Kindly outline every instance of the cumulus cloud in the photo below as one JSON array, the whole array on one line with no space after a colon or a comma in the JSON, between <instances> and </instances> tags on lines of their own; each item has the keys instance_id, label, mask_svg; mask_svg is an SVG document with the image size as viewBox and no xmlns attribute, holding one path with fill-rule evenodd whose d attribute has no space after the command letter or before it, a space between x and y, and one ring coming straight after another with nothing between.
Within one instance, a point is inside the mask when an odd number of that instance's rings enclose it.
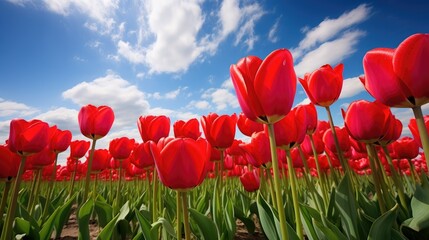
<instances>
[{"instance_id":1,"label":"cumulus cloud","mask_svg":"<svg viewBox=\"0 0 429 240\"><path fill-rule=\"evenodd\" d=\"M270 29L268 35L268 39L270 42L275 43L279 40L277 34L278 29L279 25L280 17L279 17Z\"/></svg>"},{"instance_id":2,"label":"cumulus cloud","mask_svg":"<svg viewBox=\"0 0 429 240\"><path fill-rule=\"evenodd\" d=\"M325 64L329 64L333 65L338 63L356 51L356 46L361 37L365 36L365 32L359 30L355 30L344 33L341 37L331 41L325 42L315 49L307 53L295 67L295 70L298 76L303 76L306 72L311 72Z\"/></svg>"},{"instance_id":3,"label":"cumulus cloud","mask_svg":"<svg viewBox=\"0 0 429 240\"><path fill-rule=\"evenodd\" d=\"M64 0L60 1L56 0L43 0L46 8L55 13L67 16L68 15L75 11L79 13L88 16L92 21L96 21L91 23L87 22L85 25L92 30L99 31L98 23L104 29L101 31L110 32L115 24L115 12L119 6L119 0L94 0L90 1L84 0Z\"/></svg>"},{"instance_id":4,"label":"cumulus cloud","mask_svg":"<svg viewBox=\"0 0 429 240\"><path fill-rule=\"evenodd\" d=\"M358 77L354 77L352 78L344 79L343 84L342 90L339 99L354 97L360 93L365 91L365 89L363 85L360 81Z\"/></svg>"},{"instance_id":5,"label":"cumulus cloud","mask_svg":"<svg viewBox=\"0 0 429 240\"><path fill-rule=\"evenodd\" d=\"M370 15L371 7L367 4L362 4L354 9L348 12L343 13L339 18L333 19L327 18L323 21L317 26L313 28L309 29L308 27L303 29L303 32L306 34L303 40L301 40L298 47L292 50L294 57L297 58L301 57L305 52L318 44L328 41L343 31L353 26L366 20Z\"/></svg>"},{"instance_id":6,"label":"cumulus cloud","mask_svg":"<svg viewBox=\"0 0 429 240\"><path fill-rule=\"evenodd\" d=\"M5 117L11 118L11 117L15 118L16 117L23 117L35 114L36 113L40 111L34 107L28 106L25 104L12 101L5 100L1 98L0 99L0 118Z\"/></svg>"},{"instance_id":7,"label":"cumulus cloud","mask_svg":"<svg viewBox=\"0 0 429 240\"><path fill-rule=\"evenodd\" d=\"M143 53L142 54L142 50L134 48L135 47L131 46L129 42L125 42L121 40L120 40L117 45L118 50L118 54L130 62L134 64L139 64L144 63L144 59L145 57Z\"/></svg>"},{"instance_id":8,"label":"cumulus cloud","mask_svg":"<svg viewBox=\"0 0 429 240\"><path fill-rule=\"evenodd\" d=\"M98 78L89 82L82 82L67 90L62 93L63 98L70 100L80 106L91 104L99 106L100 105L108 105L115 111L115 125L119 127L130 126L134 126L137 119L140 115L147 113L150 106L146 98L145 94L138 89L137 86L131 84L120 76L112 72L108 72L106 76Z\"/></svg>"}]
</instances>

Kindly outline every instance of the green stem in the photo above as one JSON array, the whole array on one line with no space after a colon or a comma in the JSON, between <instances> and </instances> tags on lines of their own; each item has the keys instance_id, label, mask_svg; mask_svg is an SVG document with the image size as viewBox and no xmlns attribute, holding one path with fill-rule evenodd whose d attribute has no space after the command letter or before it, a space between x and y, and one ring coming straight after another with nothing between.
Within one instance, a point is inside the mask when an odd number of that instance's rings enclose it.
<instances>
[{"instance_id":1,"label":"green stem","mask_svg":"<svg viewBox=\"0 0 429 240\"><path fill-rule=\"evenodd\" d=\"M276 197L276 193L275 188L273 184L272 177L271 173L269 169L262 169L265 170L265 174L261 177L266 178L267 183L269 187L272 201L274 204Z\"/></svg>"},{"instance_id":2,"label":"green stem","mask_svg":"<svg viewBox=\"0 0 429 240\"><path fill-rule=\"evenodd\" d=\"M35 201L37 194L38 196L40 186L42 171L42 170L39 166L36 170L36 175L34 180L34 184L32 184L32 187L27 208L28 211L31 216L33 215Z\"/></svg>"},{"instance_id":3,"label":"green stem","mask_svg":"<svg viewBox=\"0 0 429 240\"><path fill-rule=\"evenodd\" d=\"M152 220L154 223L158 216L158 181L157 172L155 169L153 172L153 182L152 205L153 206L151 210L152 210Z\"/></svg>"},{"instance_id":4,"label":"green stem","mask_svg":"<svg viewBox=\"0 0 429 240\"><path fill-rule=\"evenodd\" d=\"M97 139L93 139L89 157L87 166L87 170L86 175L84 193L82 203L82 204L86 202L88 195L90 185L91 175L92 162L93 162L95 147Z\"/></svg>"},{"instance_id":5,"label":"green stem","mask_svg":"<svg viewBox=\"0 0 429 240\"><path fill-rule=\"evenodd\" d=\"M279 215L280 226L281 230L281 239L288 239L287 224L286 218L284 210L280 184L279 167L277 154L275 136L274 127L272 123L267 123L269 137L271 154L272 160L272 164L274 179L274 184L276 192L276 204Z\"/></svg>"},{"instance_id":6,"label":"green stem","mask_svg":"<svg viewBox=\"0 0 429 240\"><path fill-rule=\"evenodd\" d=\"M56 174L56 170L58 155L58 153L56 153L54 164L53 172L51 174L48 185L48 193L44 210L42 216L42 220L44 220L47 216L48 214L49 204L52 198Z\"/></svg>"},{"instance_id":7,"label":"green stem","mask_svg":"<svg viewBox=\"0 0 429 240\"><path fill-rule=\"evenodd\" d=\"M409 210L407 204L404 192L404 187L400 179L399 178L398 173L394 167L393 164L392 159L390 155L386 145L381 145L385 154L386 158L388 161L389 167L391 172L391 176L396 187L399 198L402 206L407 212L408 215Z\"/></svg>"},{"instance_id":8,"label":"green stem","mask_svg":"<svg viewBox=\"0 0 429 240\"><path fill-rule=\"evenodd\" d=\"M423 149L424 152L427 165L429 166L429 137L427 129L425 123L421 107L419 106L412 108L416 121L420 137Z\"/></svg>"},{"instance_id":9,"label":"green stem","mask_svg":"<svg viewBox=\"0 0 429 240\"><path fill-rule=\"evenodd\" d=\"M182 231L181 233L182 227L182 199L181 195L179 191L177 191L176 198L176 211L177 217L176 221L177 227L177 232L176 230L177 235L176 235L178 240L182 239Z\"/></svg>"},{"instance_id":10,"label":"green stem","mask_svg":"<svg viewBox=\"0 0 429 240\"><path fill-rule=\"evenodd\" d=\"M380 176L375 162L376 160L375 156L376 154L374 150L371 145L367 143L366 146L369 158L370 165L375 188L379 205L381 213L382 214L386 212L386 207L384 199L384 197L380 188L381 184L381 180L379 176Z\"/></svg>"},{"instance_id":11,"label":"green stem","mask_svg":"<svg viewBox=\"0 0 429 240\"><path fill-rule=\"evenodd\" d=\"M335 129L335 127L330 109L329 105L328 107L327 105L326 109L330 125L331 130L333 135L335 145L338 157L340 161L342 167L345 173L347 173L349 172L349 168L347 163L345 159L339 144L339 142Z\"/></svg>"},{"instance_id":12,"label":"green stem","mask_svg":"<svg viewBox=\"0 0 429 240\"><path fill-rule=\"evenodd\" d=\"M304 239L302 223L300 214L299 205L298 192L296 180L296 176L293 165L293 162L289 148L286 148L287 159L288 169L288 173L292 194L292 198L294 209L295 217L295 221L297 234L300 239Z\"/></svg>"},{"instance_id":13,"label":"green stem","mask_svg":"<svg viewBox=\"0 0 429 240\"><path fill-rule=\"evenodd\" d=\"M2 218L4 211L5 207L7 202L10 189L12 181L11 178L7 178L5 182L5 188L4 188L2 197L0 207L0 215Z\"/></svg>"},{"instance_id":14,"label":"green stem","mask_svg":"<svg viewBox=\"0 0 429 240\"><path fill-rule=\"evenodd\" d=\"M122 159L120 160L119 161L119 177L117 189L116 198L118 209L122 206L121 198L121 194L122 188L121 190L122 177L123 173L122 172L122 161L123 163Z\"/></svg>"},{"instance_id":15,"label":"green stem","mask_svg":"<svg viewBox=\"0 0 429 240\"><path fill-rule=\"evenodd\" d=\"M323 210L324 209L328 206L329 202L328 198L327 187L325 176L322 171L320 167L320 165L317 150L315 146L314 140L312 135L310 133L309 137L314 158L315 159L316 167L318 174L321 186L322 194L325 208L324 206ZM325 214L325 210L323 213Z\"/></svg>"},{"instance_id":16,"label":"green stem","mask_svg":"<svg viewBox=\"0 0 429 240\"><path fill-rule=\"evenodd\" d=\"M74 170L72 174L72 178L71 180L69 193L68 197L71 197L73 192L75 181L77 169L78 163L78 159L75 159L75 163Z\"/></svg>"},{"instance_id":17,"label":"green stem","mask_svg":"<svg viewBox=\"0 0 429 240\"><path fill-rule=\"evenodd\" d=\"M189 215L187 201L188 203L187 197L187 193L186 191L182 191L180 192L182 200L183 219L185 234L185 240L190 240L191 238L191 234L189 222Z\"/></svg>"},{"instance_id":18,"label":"green stem","mask_svg":"<svg viewBox=\"0 0 429 240\"><path fill-rule=\"evenodd\" d=\"M1 240L8 240L12 239L12 231L13 233L12 227L15 215L17 204L17 200L20 188L20 185L22 180L22 176L25 168L26 156L21 156L21 160L20 165L18 171L17 177L16 177L13 189L12 196L9 208L8 209L5 222L3 226L1 238Z\"/></svg>"}]
</instances>

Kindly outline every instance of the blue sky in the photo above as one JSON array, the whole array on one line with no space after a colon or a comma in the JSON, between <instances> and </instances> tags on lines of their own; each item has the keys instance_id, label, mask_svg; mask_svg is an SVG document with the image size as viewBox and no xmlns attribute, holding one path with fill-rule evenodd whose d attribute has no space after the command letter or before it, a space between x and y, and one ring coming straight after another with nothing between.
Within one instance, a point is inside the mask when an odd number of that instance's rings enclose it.
<instances>
[{"instance_id":1,"label":"blue sky","mask_svg":"<svg viewBox=\"0 0 429 240\"><path fill-rule=\"evenodd\" d=\"M167 0L127 1L111 0L2 0L0 4L0 143L8 137L10 120L14 118L40 119L72 131L75 139L84 139L78 128L77 114L81 106L88 104L111 106L115 110L116 118L113 128L107 137L99 143L100 147L106 146L109 140L123 135L141 140L135 123L140 115L168 115L173 122L178 119L198 118L211 112L222 114L240 113L239 107L229 74L229 66L247 55L255 55L263 58L272 51L279 48L288 48L293 53L296 73L299 77L325 64L344 63L344 87L340 100L332 106L335 121L338 126L343 126L340 110L356 99L372 99L364 90L357 77L363 74L362 59L366 51L379 47L394 48L407 37L418 32L429 33L429 1L387 1L367 2L345 1L279 1L223 0L213 1L191 0L187 1ZM404 134L410 134L406 124L412 115L409 109L393 109L394 114L404 123ZM294 104L308 101L299 83ZM320 119L327 120L324 109L318 109ZM429 107L424 106L424 114L428 113Z\"/></svg>"}]
</instances>

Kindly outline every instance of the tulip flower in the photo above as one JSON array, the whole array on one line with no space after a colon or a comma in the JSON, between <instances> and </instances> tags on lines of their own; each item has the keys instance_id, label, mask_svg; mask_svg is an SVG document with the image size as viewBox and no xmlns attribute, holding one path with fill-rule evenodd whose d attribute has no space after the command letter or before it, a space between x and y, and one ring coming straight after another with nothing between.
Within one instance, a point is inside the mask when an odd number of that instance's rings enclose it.
<instances>
[{"instance_id":1,"label":"tulip flower","mask_svg":"<svg viewBox=\"0 0 429 240\"><path fill-rule=\"evenodd\" d=\"M18 154L11 152L8 146L6 144L4 145L0 145L0 179L7 179L16 177L18 170L20 162L20 158Z\"/></svg>"},{"instance_id":2,"label":"tulip flower","mask_svg":"<svg viewBox=\"0 0 429 240\"><path fill-rule=\"evenodd\" d=\"M256 170L251 171L247 170L245 170L245 172L240 176L240 180L245 190L249 192L253 192L258 190L260 186L260 182L259 177L256 171Z\"/></svg>"},{"instance_id":3,"label":"tulip flower","mask_svg":"<svg viewBox=\"0 0 429 240\"><path fill-rule=\"evenodd\" d=\"M64 152L70 145L72 137L72 133L68 130L61 130L56 127L58 126L52 126L54 127L50 127L49 131L50 135L50 146L49 146L51 150L52 151L56 153Z\"/></svg>"},{"instance_id":4,"label":"tulip flower","mask_svg":"<svg viewBox=\"0 0 429 240\"><path fill-rule=\"evenodd\" d=\"M345 152L349 151L351 144L350 145L349 135L346 128L343 128L335 127L335 129L340 145L341 151ZM333 153L336 153L336 148L333 136L331 129L329 129L324 133L323 137L323 141L326 149Z\"/></svg>"},{"instance_id":5,"label":"tulip flower","mask_svg":"<svg viewBox=\"0 0 429 240\"><path fill-rule=\"evenodd\" d=\"M90 169L92 173L98 173L104 170L108 167L110 160L112 157L107 149L98 149L94 151L94 154L93 163ZM88 156L86 164L89 160L89 158ZM86 166L89 167L88 165Z\"/></svg>"},{"instance_id":6,"label":"tulip flower","mask_svg":"<svg viewBox=\"0 0 429 240\"><path fill-rule=\"evenodd\" d=\"M300 82L311 102L318 106L327 107L333 104L339 97L342 89L343 81L342 73L343 71L343 64L339 64L333 69L328 63L311 73L306 73L303 79L299 78Z\"/></svg>"},{"instance_id":7,"label":"tulip flower","mask_svg":"<svg viewBox=\"0 0 429 240\"><path fill-rule=\"evenodd\" d=\"M317 112L315 105L312 103L308 104L299 105L296 107L296 111L298 115L303 115L304 117L303 123L306 129L307 134L313 134L316 130L318 125L318 121Z\"/></svg>"},{"instance_id":8,"label":"tulip flower","mask_svg":"<svg viewBox=\"0 0 429 240\"><path fill-rule=\"evenodd\" d=\"M116 138L110 141L109 146L109 151L112 157L118 160L122 160L128 158L130 155L134 147L135 140L134 139L130 139L127 137L122 137L120 138Z\"/></svg>"},{"instance_id":9,"label":"tulip flower","mask_svg":"<svg viewBox=\"0 0 429 240\"><path fill-rule=\"evenodd\" d=\"M75 140L70 143L70 157L74 159L79 159L83 157L86 153L88 150L90 146L90 142L89 141L81 140Z\"/></svg>"},{"instance_id":10,"label":"tulip flower","mask_svg":"<svg viewBox=\"0 0 429 240\"><path fill-rule=\"evenodd\" d=\"M402 158L412 159L417 157L419 153L419 147L416 142L415 139L408 137L402 137L402 138L397 140L397 141L392 142L391 145L393 151L396 157L397 158L401 159Z\"/></svg>"},{"instance_id":11,"label":"tulip flower","mask_svg":"<svg viewBox=\"0 0 429 240\"><path fill-rule=\"evenodd\" d=\"M151 149L151 145L156 145L153 141L150 141L142 143L134 147L132 154L131 162L139 168L144 169L148 169L154 166L154 161L153 156L150 149Z\"/></svg>"},{"instance_id":12,"label":"tulip flower","mask_svg":"<svg viewBox=\"0 0 429 240\"><path fill-rule=\"evenodd\" d=\"M237 119L236 114L230 115L232 116L226 115L219 115L215 113L210 113L210 115L202 116L201 120L201 124L207 140L211 145L213 147L222 150L224 150L232 145L235 137Z\"/></svg>"},{"instance_id":13,"label":"tulip flower","mask_svg":"<svg viewBox=\"0 0 429 240\"><path fill-rule=\"evenodd\" d=\"M101 106L97 107L93 105L89 104L90 105L83 106L79 112L78 116L78 120L81 132L84 136L89 138L95 140L99 139L105 136L110 130L113 124L115 116L113 111L110 107L106 106Z\"/></svg>"},{"instance_id":14,"label":"tulip flower","mask_svg":"<svg viewBox=\"0 0 429 240\"><path fill-rule=\"evenodd\" d=\"M199 121L195 118L193 118L187 121L180 120L176 121L173 125L174 135L176 137L186 137L191 138L195 140L198 139L201 135Z\"/></svg>"},{"instance_id":15,"label":"tulip flower","mask_svg":"<svg viewBox=\"0 0 429 240\"><path fill-rule=\"evenodd\" d=\"M92 144L90 154L87 163L87 169L85 181L84 193L83 198L83 202L86 202L87 196L88 195L90 178L94 153L95 149L96 141L101 138L107 135L111 128L113 124L115 116L113 110L108 106L101 106L97 107L93 105L89 104L80 109L78 116L78 120L81 132L85 137L92 139Z\"/></svg>"},{"instance_id":16,"label":"tulip flower","mask_svg":"<svg viewBox=\"0 0 429 240\"><path fill-rule=\"evenodd\" d=\"M207 174L206 165L209 160L210 152L210 146L206 140L201 138L196 140L189 138L177 138L170 140L166 140L168 142L160 148L155 147L151 145L151 150L154 157L156 168L161 181L167 187L177 190L184 190L191 189L201 184Z\"/></svg>"},{"instance_id":17,"label":"tulip flower","mask_svg":"<svg viewBox=\"0 0 429 240\"><path fill-rule=\"evenodd\" d=\"M416 142L421 148L423 147L419 129L417 124L417 120L415 118L411 118L409 122L408 127L412 134ZM427 129L429 129L429 115L425 115L424 117L423 115L423 121L426 128ZM429 131L428 132L429 134Z\"/></svg>"},{"instance_id":18,"label":"tulip flower","mask_svg":"<svg viewBox=\"0 0 429 240\"><path fill-rule=\"evenodd\" d=\"M243 113L240 113L238 117L237 124L238 129L245 135L249 137L251 137L253 133L263 131L264 129L263 124L253 121L246 117L247 116Z\"/></svg>"},{"instance_id":19,"label":"tulip flower","mask_svg":"<svg viewBox=\"0 0 429 240\"><path fill-rule=\"evenodd\" d=\"M269 139L266 133L264 132L259 132L252 135L250 143L246 143L240 144L240 147L243 148L247 155L247 161L255 167L259 168L262 164L264 167L268 167L270 163L271 156Z\"/></svg>"},{"instance_id":20,"label":"tulip flower","mask_svg":"<svg viewBox=\"0 0 429 240\"><path fill-rule=\"evenodd\" d=\"M286 117L279 121L274 124L274 128L275 136L277 147L290 149L294 147L303 142L307 129L307 125L305 125L305 111L299 111L298 113L296 108L289 112Z\"/></svg>"},{"instance_id":21,"label":"tulip flower","mask_svg":"<svg viewBox=\"0 0 429 240\"><path fill-rule=\"evenodd\" d=\"M239 103L243 112L249 119L263 123L273 123L284 117L290 110L292 106L296 91L296 75L293 66L293 61L291 53L286 49L278 49L271 53L263 60L255 56L250 56L240 59L237 64L231 65L230 70L231 76Z\"/></svg>"},{"instance_id":22,"label":"tulip flower","mask_svg":"<svg viewBox=\"0 0 429 240\"><path fill-rule=\"evenodd\" d=\"M140 116L137 122L137 124L141 137L144 142L149 141L154 141L156 144L161 138L169 136L170 128L170 119L166 116L162 116L164 115L158 116L148 115L146 116Z\"/></svg>"}]
</instances>

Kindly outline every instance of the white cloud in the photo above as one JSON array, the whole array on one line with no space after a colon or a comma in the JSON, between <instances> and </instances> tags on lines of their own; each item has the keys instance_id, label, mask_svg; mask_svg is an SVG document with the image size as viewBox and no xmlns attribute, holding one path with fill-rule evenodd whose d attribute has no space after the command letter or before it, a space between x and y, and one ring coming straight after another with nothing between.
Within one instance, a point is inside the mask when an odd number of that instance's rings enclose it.
<instances>
[{"instance_id":1,"label":"white cloud","mask_svg":"<svg viewBox=\"0 0 429 240\"><path fill-rule=\"evenodd\" d=\"M31 0L6 0L9 2L19 6L23 7L27 4L31 2Z\"/></svg>"},{"instance_id":2,"label":"white cloud","mask_svg":"<svg viewBox=\"0 0 429 240\"><path fill-rule=\"evenodd\" d=\"M216 106L216 110L219 111L224 110L228 107L237 108L239 107L238 101L236 95L229 90L230 89L218 88L219 89L214 88L210 88L205 91L202 96L203 99L208 99Z\"/></svg>"},{"instance_id":3,"label":"white cloud","mask_svg":"<svg viewBox=\"0 0 429 240\"><path fill-rule=\"evenodd\" d=\"M130 44L129 42L125 42L121 40L120 40L117 45L118 49L118 54L130 62L134 64L144 63L144 55L141 51L141 50L133 48Z\"/></svg>"},{"instance_id":4,"label":"white cloud","mask_svg":"<svg viewBox=\"0 0 429 240\"><path fill-rule=\"evenodd\" d=\"M183 90L187 89L187 87L179 87L178 89L170 91L164 94L159 93L161 92L156 92L149 94L148 95L149 98L158 99L156 100L165 99L171 100L176 99Z\"/></svg>"},{"instance_id":5,"label":"white cloud","mask_svg":"<svg viewBox=\"0 0 429 240\"><path fill-rule=\"evenodd\" d=\"M362 4L352 10L344 13L339 17L335 19L330 19L328 18L321 22L318 26L311 29L305 27L303 30L306 34L305 38L301 40L298 47L292 50L294 57L297 58L301 57L305 52L318 44L325 42L331 39L341 32L353 26L366 20L370 16L371 7L366 4Z\"/></svg>"},{"instance_id":6,"label":"white cloud","mask_svg":"<svg viewBox=\"0 0 429 240\"><path fill-rule=\"evenodd\" d=\"M205 100L195 101L194 100L192 101L188 104L186 108L190 109L207 110L211 107L209 102Z\"/></svg>"},{"instance_id":7,"label":"white cloud","mask_svg":"<svg viewBox=\"0 0 429 240\"><path fill-rule=\"evenodd\" d=\"M1 98L0 99L0 118L3 117L23 117L35 114L35 113L39 112L39 110L33 107L25 105L25 104L12 101L8 101Z\"/></svg>"},{"instance_id":8,"label":"white cloud","mask_svg":"<svg viewBox=\"0 0 429 240\"><path fill-rule=\"evenodd\" d=\"M277 33L279 25L280 17L279 17L274 24L270 29L268 35L268 40L273 43L276 43L279 39L277 35Z\"/></svg>"},{"instance_id":9,"label":"white cloud","mask_svg":"<svg viewBox=\"0 0 429 240\"><path fill-rule=\"evenodd\" d=\"M108 72L106 76L98 78L90 82L82 82L62 93L63 98L68 99L80 106L91 104L98 106L101 105L111 106L115 113L115 121L114 126L121 127L125 127L134 126L139 116L148 112L149 108L149 104L145 97L145 94L138 89L137 86L131 84L113 72Z\"/></svg>"},{"instance_id":10,"label":"white cloud","mask_svg":"<svg viewBox=\"0 0 429 240\"><path fill-rule=\"evenodd\" d=\"M341 93L339 97L341 99L345 98L349 98L357 95L360 93L365 91L365 89L363 85L360 81L358 77L356 77L352 78L344 79Z\"/></svg>"},{"instance_id":11,"label":"white cloud","mask_svg":"<svg viewBox=\"0 0 429 240\"><path fill-rule=\"evenodd\" d=\"M239 1L235 0L224 0L222 3L221 8L219 12L219 17L221 24L222 27L221 38L224 38L236 30L239 25L240 20L242 16L242 12L239 6Z\"/></svg>"},{"instance_id":12,"label":"white cloud","mask_svg":"<svg viewBox=\"0 0 429 240\"><path fill-rule=\"evenodd\" d=\"M236 47L239 43L243 41L247 46L249 51L253 49L254 43L258 40L258 36L255 34L254 30L256 22L262 17L265 13L261 7L258 3L255 3L250 5L244 6L241 10L243 17L242 19L243 23L238 30L236 37L235 43Z\"/></svg>"},{"instance_id":13,"label":"white cloud","mask_svg":"<svg viewBox=\"0 0 429 240\"><path fill-rule=\"evenodd\" d=\"M301 77L308 72L312 72L323 65L328 64L335 65L356 51L355 48L360 38L365 35L365 32L359 30L355 30L344 33L341 37L336 39L322 44L317 48L307 53L302 59L295 67L296 74Z\"/></svg>"},{"instance_id":14,"label":"white cloud","mask_svg":"<svg viewBox=\"0 0 429 240\"><path fill-rule=\"evenodd\" d=\"M56 108L40 114L35 117L35 118L46 122L51 126L56 124L59 129L66 130L70 130L73 134L73 136L80 134L80 131L78 123L78 111L75 109L70 109L62 107L58 108Z\"/></svg>"},{"instance_id":15,"label":"white cloud","mask_svg":"<svg viewBox=\"0 0 429 240\"><path fill-rule=\"evenodd\" d=\"M46 6L49 10L59 14L67 16L74 11L88 16L91 20L95 21L103 27L103 31L107 32L111 31L115 23L114 17L115 13L119 6L119 0L93 0L89 1L85 0L43 0ZM88 21L85 25L94 30L99 31L98 26L94 23L88 23Z\"/></svg>"}]
</instances>

